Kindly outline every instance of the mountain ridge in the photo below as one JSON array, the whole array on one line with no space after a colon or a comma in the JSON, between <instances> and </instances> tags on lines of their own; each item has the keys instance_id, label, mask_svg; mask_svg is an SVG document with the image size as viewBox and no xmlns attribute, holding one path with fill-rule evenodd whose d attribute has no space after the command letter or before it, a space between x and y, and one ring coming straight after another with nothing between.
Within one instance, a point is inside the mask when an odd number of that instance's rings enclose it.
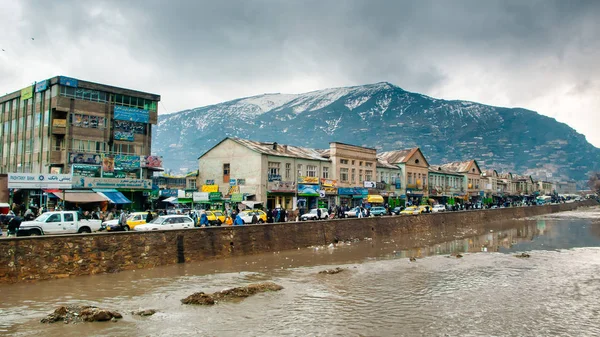
<instances>
[{"instance_id":1,"label":"mountain ridge","mask_svg":"<svg viewBox=\"0 0 600 337\"><path fill-rule=\"evenodd\" d=\"M468 101L439 99L405 90L388 82L378 82L368 85L322 89L300 94L265 93L159 116L159 121L153 134L153 152L164 156L166 168L175 169L183 168L194 169L197 165L195 159L226 136L231 136L319 148L326 147L330 141L339 141L386 150L420 146L430 162L437 163L474 158L484 166L501 171L507 170L543 178L584 180L588 171L597 170L600 159L600 150L589 144L585 138L566 124L528 109L499 107ZM565 160L571 154L574 160Z\"/></svg>"}]
</instances>

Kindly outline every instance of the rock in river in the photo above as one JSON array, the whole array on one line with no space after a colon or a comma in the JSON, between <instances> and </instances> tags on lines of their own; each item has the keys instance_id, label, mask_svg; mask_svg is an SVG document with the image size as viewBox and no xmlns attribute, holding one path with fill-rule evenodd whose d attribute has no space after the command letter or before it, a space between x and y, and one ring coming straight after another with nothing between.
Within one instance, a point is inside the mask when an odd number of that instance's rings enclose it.
<instances>
[{"instance_id":1,"label":"rock in river","mask_svg":"<svg viewBox=\"0 0 600 337\"><path fill-rule=\"evenodd\" d=\"M529 258L530 256L529 254L525 253L520 253L522 254L515 255L515 257L520 258Z\"/></svg>"},{"instance_id":2,"label":"rock in river","mask_svg":"<svg viewBox=\"0 0 600 337\"><path fill-rule=\"evenodd\" d=\"M283 287L271 282L262 282L264 283L251 284L247 286L228 289L210 294L202 292L195 293L180 301L184 304L213 305L219 301L223 301L241 299L251 296L258 293L270 291L278 291L283 289Z\"/></svg>"},{"instance_id":3,"label":"rock in river","mask_svg":"<svg viewBox=\"0 0 600 337\"><path fill-rule=\"evenodd\" d=\"M53 323L61 321L65 323L78 322L110 321L112 319L119 319L123 317L119 312L99 308L92 306L62 306L57 308L54 312L41 320L41 323Z\"/></svg>"},{"instance_id":4,"label":"rock in river","mask_svg":"<svg viewBox=\"0 0 600 337\"><path fill-rule=\"evenodd\" d=\"M329 269L325 270L319 272L319 274L327 274L331 275L332 274L336 274L346 270L346 269L338 267L337 267L333 269Z\"/></svg>"},{"instance_id":5,"label":"rock in river","mask_svg":"<svg viewBox=\"0 0 600 337\"><path fill-rule=\"evenodd\" d=\"M144 310L134 311L133 310L132 315L143 316L150 316L155 314L156 312L156 310L152 309L148 309Z\"/></svg>"}]
</instances>

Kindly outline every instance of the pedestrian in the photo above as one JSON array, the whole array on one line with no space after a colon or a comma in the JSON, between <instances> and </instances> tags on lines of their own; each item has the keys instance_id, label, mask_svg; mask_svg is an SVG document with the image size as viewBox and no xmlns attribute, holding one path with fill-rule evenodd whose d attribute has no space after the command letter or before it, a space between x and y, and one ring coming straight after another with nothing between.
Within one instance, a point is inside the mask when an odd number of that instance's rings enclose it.
<instances>
[{"instance_id":1,"label":"pedestrian","mask_svg":"<svg viewBox=\"0 0 600 337\"><path fill-rule=\"evenodd\" d=\"M9 237L13 236L17 236L17 233L22 221L22 218L18 216L14 216L8 223L7 230L7 236Z\"/></svg>"},{"instance_id":2,"label":"pedestrian","mask_svg":"<svg viewBox=\"0 0 600 337\"><path fill-rule=\"evenodd\" d=\"M244 225L244 222L241 216L237 215L234 221L233 225L236 226L240 226Z\"/></svg>"},{"instance_id":3,"label":"pedestrian","mask_svg":"<svg viewBox=\"0 0 600 337\"><path fill-rule=\"evenodd\" d=\"M321 220L321 217L322 213L320 208L317 208L317 220Z\"/></svg>"},{"instance_id":4,"label":"pedestrian","mask_svg":"<svg viewBox=\"0 0 600 337\"><path fill-rule=\"evenodd\" d=\"M251 220L252 224L257 224L258 222L258 218L256 214L256 212L253 212L252 218Z\"/></svg>"},{"instance_id":5,"label":"pedestrian","mask_svg":"<svg viewBox=\"0 0 600 337\"><path fill-rule=\"evenodd\" d=\"M146 217L146 223L150 223L153 219L153 216L150 210L148 210ZM194 225L196 225L196 222L194 222Z\"/></svg>"},{"instance_id":6,"label":"pedestrian","mask_svg":"<svg viewBox=\"0 0 600 337\"><path fill-rule=\"evenodd\" d=\"M30 221L35 219L35 216L31 208L30 208L28 209L27 209L24 215L24 220L26 221Z\"/></svg>"},{"instance_id":7,"label":"pedestrian","mask_svg":"<svg viewBox=\"0 0 600 337\"><path fill-rule=\"evenodd\" d=\"M278 211L276 208L272 210L273 222L276 223L278 222Z\"/></svg>"},{"instance_id":8,"label":"pedestrian","mask_svg":"<svg viewBox=\"0 0 600 337\"><path fill-rule=\"evenodd\" d=\"M273 216L272 211L267 209L266 213L267 215L267 223L273 223Z\"/></svg>"},{"instance_id":9,"label":"pedestrian","mask_svg":"<svg viewBox=\"0 0 600 337\"><path fill-rule=\"evenodd\" d=\"M127 212L124 210L122 210L118 221L119 221L119 225L124 229L126 229L127 223Z\"/></svg>"},{"instance_id":10,"label":"pedestrian","mask_svg":"<svg viewBox=\"0 0 600 337\"><path fill-rule=\"evenodd\" d=\"M200 220L200 225L201 227L205 227L210 225L208 219L205 209L201 211Z\"/></svg>"},{"instance_id":11,"label":"pedestrian","mask_svg":"<svg viewBox=\"0 0 600 337\"><path fill-rule=\"evenodd\" d=\"M231 216L227 215L225 219L225 225L230 226L234 223L233 222Z\"/></svg>"}]
</instances>

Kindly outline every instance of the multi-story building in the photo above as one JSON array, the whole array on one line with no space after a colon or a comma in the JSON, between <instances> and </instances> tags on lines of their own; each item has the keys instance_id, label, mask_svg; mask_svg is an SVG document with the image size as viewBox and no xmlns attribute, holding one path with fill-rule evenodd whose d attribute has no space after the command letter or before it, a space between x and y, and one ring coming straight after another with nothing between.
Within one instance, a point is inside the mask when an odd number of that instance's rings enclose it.
<instances>
[{"instance_id":1,"label":"multi-story building","mask_svg":"<svg viewBox=\"0 0 600 337\"><path fill-rule=\"evenodd\" d=\"M531 176L527 176L513 175L513 180L517 189L515 191L517 195L524 196L528 196L534 193L537 188L538 187L534 187L534 182Z\"/></svg>"},{"instance_id":2,"label":"multi-story building","mask_svg":"<svg viewBox=\"0 0 600 337\"><path fill-rule=\"evenodd\" d=\"M516 188L514 183L513 174L510 172L502 172L504 173L499 173L497 182L498 184L499 193L503 196L510 196L515 195Z\"/></svg>"},{"instance_id":3,"label":"multi-story building","mask_svg":"<svg viewBox=\"0 0 600 337\"><path fill-rule=\"evenodd\" d=\"M463 198L465 195L465 191L463 182L464 178L462 174L449 171L443 170L441 166L433 165L429 169L429 197L437 200L444 205L447 202L448 198L457 197Z\"/></svg>"},{"instance_id":4,"label":"multi-story building","mask_svg":"<svg viewBox=\"0 0 600 337\"><path fill-rule=\"evenodd\" d=\"M384 152L377 154L378 159L383 163L393 165L398 167L401 179L400 188L397 188L397 193L400 193L402 198L416 202L420 201L424 197L428 196L428 187L429 165L423 154L419 148Z\"/></svg>"},{"instance_id":5,"label":"multi-story building","mask_svg":"<svg viewBox=\"0 0 600 337\"><path fill-rule=\"evenodd\" d=\"M481 184L481 170L475 160L469 160L467 161L457 162L453 162L440 165L443 170L451 172L458 173L462 174L464 178L463 181L463 187L470 201L475 201L479 200L484 193L483 187Z\"/></svg>"},{"instance_id":6,"label":"multi-story building","mask_svg":"<svg viewBox=\"0 0 600 337\"><path fill-rule=\"evenodd\" d=\"M156 160L146 160L151 154L152 125L157 123L157 103L161 100L159 95L85 81L58 75L15 92L0 97L0 138L2 145L0 149L0 173L19 174L21 179L30 174L73 174L73 188L88 189L117 189L133 200L135 206L140 208L144 205L143 190L150 188L148 169L156 164ZM91 190L87 195L83 193L60 193L67 202L84 202L97 199ZM43 196L40 190L19 191L14 197L14 202L24 202L31 197Z\"/></svg>"},{"instance_id":7,"label":"multi-story building","mask_svg":"<svg viewBox=\"0 0 600 337\"><path fill-rule=\"evenodd\" d=\"M481 174L483 187L487 198L491 198L499 195L500 191L499 190L499 183L498 185L499 178L498 171L491 169L482 172Z\"/></svg>"},{"instance_id":8,"label":"multi-story building","mask_svg":"<svg viewBox=\"0 0 600 337\"><path fill-rule=\"evenodd\" d=\"M575 181L565 181L561 182L556 182L555 185L555 189L556 193L561 194L575 194L577 190L576 183Z\"/></svg>"},{"instance_id":9,"label":"multi-story building","mask_svg":"<svg viewBox=\"0 0 600 337\"><path fill-rule=\"evenodd\" d=\"M551 195L554 191L554 190L552 182L544 181L537 181L537 191L538 191L540 195Z\"/></svg>"}]
</instances>

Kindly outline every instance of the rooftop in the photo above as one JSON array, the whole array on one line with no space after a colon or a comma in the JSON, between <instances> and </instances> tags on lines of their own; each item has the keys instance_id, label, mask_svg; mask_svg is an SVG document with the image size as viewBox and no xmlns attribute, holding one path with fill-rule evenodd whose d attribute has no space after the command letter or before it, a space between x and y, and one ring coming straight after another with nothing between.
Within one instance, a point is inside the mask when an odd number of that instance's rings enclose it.
<instances>
[{"instance_id":1,"label":"rooftop","mask_svg":"<svg viewBox=\"0 0 600 337\"><path fill-rule=\"evenodd\" d=\"M429 167L429 171L431 172L445 174L458 176L462 176L462 175L456 172L449 171L444 169L439 165L432 165Z\"/></svg>"},{"instance_id":2,"label":"rooftop","mask_svg":"<svg viewBox=\"0 0 600 337\"><path fill-rule=\"evenodd\" d=\"M378 159L391 164L405 163L409 159L412 154L418 150L418 148L411 148L413 149L408 149L392 151L382 152L377 154Z\"/></svg>"},{"instance_id":3,"label":"rooftop","mask_svg":"<svg viewBox=\"0 0 600 337\"><path fill-rule=\"evenodd\" d=\"M440 165L442 169L450 172L461 173L468 172L469 167L472 161L473 160L469 160L467 161L460 161L447 163Z\"/></svg>"},{"instance_id":4,"label":"rooftop","mask_svg":"<svg viewBox=\"0 0 600 337\"><path fill-rule=\"evenodd\" d=\"M329 161L329 159L325 157L322 152L324 150L318 150L310 148L301 147L289 145L279 144L275 142L261 142L233 137L228 138L250 149L263 154L277 156L285 157L306 159L310 160Z\"/></svg>"}]
</instances>

